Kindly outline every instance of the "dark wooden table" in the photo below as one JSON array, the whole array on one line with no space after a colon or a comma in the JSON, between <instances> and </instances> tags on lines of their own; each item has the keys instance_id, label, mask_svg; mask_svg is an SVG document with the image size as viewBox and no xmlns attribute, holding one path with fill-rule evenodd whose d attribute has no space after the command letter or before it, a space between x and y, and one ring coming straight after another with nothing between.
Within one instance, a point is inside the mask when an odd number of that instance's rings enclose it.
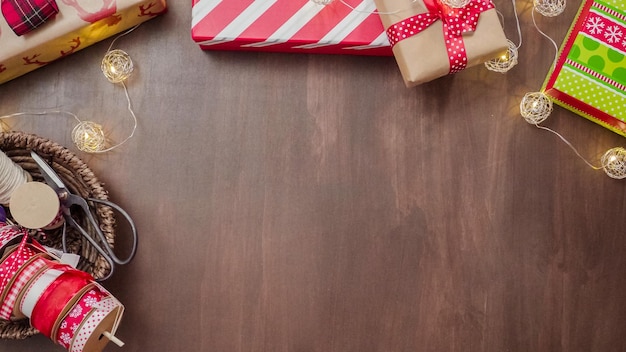
<instances>
[{"instance_id":1,"label":"dark wooden table","mask_svg":"<svg viewBox=\"0 0 626 352\"><path fill-rule=\"evenodd\" d=\"M519 114L519 103L524 93L540 90L555 50L532 26L530 2L518 2L523 38L519 65L504 75L478 67L410 89L404 87L393 58L201 51L190 38L191 0L170 0L170 13L148 22L114 45L130 53L138 69L127 85L140 124L134 138L115 151L98 156L77 152L69 136L75 121L63 116L28 116L9 120L12 129L34 133L70 147L83 158L110 190L110 197L133 215L140 232L140 247L134 262L119 269L105 285L127 307L118 335L127 344L122 350L110 344L105 351L325 352L404 351L622 351L626 349L626 219L625 184L589 167L555 136L527 124ZM106 82L98 68L110 39L60 61L0 86L0 114L60 108L108 126L114 140L121 140L131 128L122 87ZM558 107L544 124L562 133L593 163L610 147L626 145L625 138ZM542 28L560 44L581 2L573 0L561 16L537 19ZM62 351L44 337L37 336L21 341L0 341L1 351ZM509 39L518 42L511 2L497 1ZM125 232L119 231L119 244L123 247Z\"/></svg>"}]
</instances>

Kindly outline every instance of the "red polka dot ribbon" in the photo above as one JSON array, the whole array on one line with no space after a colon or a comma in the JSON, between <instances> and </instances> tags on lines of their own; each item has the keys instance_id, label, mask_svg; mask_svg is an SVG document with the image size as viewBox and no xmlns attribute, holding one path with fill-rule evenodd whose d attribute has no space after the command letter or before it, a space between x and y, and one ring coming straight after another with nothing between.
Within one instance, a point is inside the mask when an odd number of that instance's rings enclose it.
<instances>
[{"instance_id":1,"label":"red polka dot ribbon","mask_svg":"<svg viewBox=\"0 0 626 352\"><path fill-rule=\"evenodd\" d=\"M91 313L94 306L108 296L108 292L100 289L98 285L92 285L90 289L82 295L82 296L61 321L55 334L57 343L69 350L72 341L77 331L81 325Z\"/></svg>"},{"instance_id":2,"label":"red polka dot ribbon","mask_svg":"<svg viewBox=\"0 0 626 352\"><path fill-rule=\"evenodd\" d=\"M440 0L423 0L429 12L415 15L390 26L386 31L391 45L393 46L400 41L411 37L420 33L434 23L440 19L443 23L443 34L450 64L450 73L456 73L467 67L467 56L462 35L475 30L481 13L494 7L493 3L489 0L472 0L467 6L460 8L453 8L440 2Z\"/></svg>"},{"instance_id":3,"label":"red polka dot ribbon","mask_svg":"<svg viewBox=\"0 0 626 352\"><path fill-rule=\"evenodd\" d=\"M14 239L24 234L24 232L19 230L19 229L11 225L7 225L4 223L0 222L0 248L4 249L5 246Z\"/></svg>"},{"instance_id":4,"label":"red polka dot ribbon","mask_svg":"<svg viewBox=\"0 0 626 352\"><path fill-rule=\"evenodd\" d=\"M124 309L120 302L113 297L109 296L94 304L92 310L88 316L77 330L69 348L69 352L82 352L85 350L91 350L85 348L88 342L102 323L111 316L115 317L111 333L115 332L119 324L120 319Z\"/></svg>"},{"instance_id":5,"label":"red polka dot ribbon","mask_svg":"<svg viewBox=\"0 0 626 352\"><path fill-rule=\"evenodd\" d=\"M0 264L0 293L4 292L11 279L13 278L26 262L36 254L33 250L26 246L26 235L18 247L18 248L10 253Z\"/></svg>"}]
</instances>

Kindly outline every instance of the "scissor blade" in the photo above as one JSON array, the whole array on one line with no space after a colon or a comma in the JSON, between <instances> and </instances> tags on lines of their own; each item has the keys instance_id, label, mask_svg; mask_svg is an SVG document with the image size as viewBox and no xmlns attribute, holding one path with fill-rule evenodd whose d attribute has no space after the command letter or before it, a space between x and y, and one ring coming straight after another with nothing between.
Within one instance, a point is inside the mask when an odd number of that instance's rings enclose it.
<instances>
[{"instance_id":1,"label":"scissor blade","mask_svg":"<svg viewBox=\"0 0 626 352\"><path fill-rule=\"evenodd\" d=\"M35 152L31 150L31 155L34 160L40 169L46 181L53 183L57 191L62 190L66 188L64 184L60 178L57 174L48 163L44 160Z\"/></svg>"}]
</instances>

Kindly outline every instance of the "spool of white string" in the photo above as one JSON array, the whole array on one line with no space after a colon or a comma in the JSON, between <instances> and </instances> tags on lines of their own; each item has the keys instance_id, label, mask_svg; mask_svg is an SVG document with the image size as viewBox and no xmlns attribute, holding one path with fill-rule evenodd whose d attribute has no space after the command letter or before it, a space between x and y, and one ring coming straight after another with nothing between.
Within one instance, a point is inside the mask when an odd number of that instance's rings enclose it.
<instances>
[{"instance_id":1,"label":"spool of white string","mask_svg":"<svg viewBox=\"0 0 626 352\"><path fill-rule=\"evenodd\" d=\"M11 160L4 152L0 152L0 204L8 204L11 196L13 192L16 188L30 180L30 175L18 165Z\"/></svg>"}]
</instances>

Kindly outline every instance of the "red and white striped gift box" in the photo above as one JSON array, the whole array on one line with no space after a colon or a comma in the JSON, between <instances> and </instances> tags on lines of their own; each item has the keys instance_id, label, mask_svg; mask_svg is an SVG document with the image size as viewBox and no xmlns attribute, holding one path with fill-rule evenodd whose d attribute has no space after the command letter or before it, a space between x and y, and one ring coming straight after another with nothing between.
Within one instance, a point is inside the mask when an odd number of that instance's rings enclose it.
<instances>
[{"instance_id":1,"label":"red and white striped gift box","mask_svg":"<svg viewBox=\"0 0 626 352\"><path fill-rule=\"evenodd\" d=\"M392 52L385 31L375 7L373 0L336 0L327 5L321 5L309 0L192 0L192 37L203 50L226 50L342 54L391 56Z\"/></svg>"}]
</instances>

